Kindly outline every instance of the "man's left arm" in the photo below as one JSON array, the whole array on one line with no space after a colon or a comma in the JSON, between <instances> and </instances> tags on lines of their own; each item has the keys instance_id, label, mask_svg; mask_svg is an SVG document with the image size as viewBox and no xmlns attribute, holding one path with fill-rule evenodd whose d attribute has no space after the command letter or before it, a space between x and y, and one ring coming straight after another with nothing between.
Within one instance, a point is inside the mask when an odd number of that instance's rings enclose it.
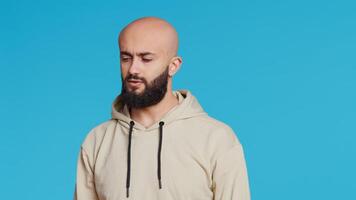
<instances>
[{"instance_id":1,"label":"man's left arm","mask_svg":"<svg viewBox=\"0 0 356 200\"><path fill-rule=\"evenodd\" d=\"M238 143L231 147L225 152L216 159L212 175L213 183L214 200L250 200L249 184L247 171L242 144Z\"/></svg>"}]
</instances>

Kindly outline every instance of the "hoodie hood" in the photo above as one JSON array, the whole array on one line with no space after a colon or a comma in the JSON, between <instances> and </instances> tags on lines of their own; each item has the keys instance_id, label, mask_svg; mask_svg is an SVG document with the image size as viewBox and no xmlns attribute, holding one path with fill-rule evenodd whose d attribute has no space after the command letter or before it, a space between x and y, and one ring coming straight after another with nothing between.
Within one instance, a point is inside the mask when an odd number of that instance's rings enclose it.
<instances>
[{"instance_id":1,"label":"hoodie hood","mask_svg":"<svg viewBox=\"0 0 356 200\"><path fill-rule=\"evenodd\" d=\"M130 127L130 121L134 121L135 123L134 129L143 130L150 130L154 129L159 128L159 122L162 121L167 125L173 121L185 119L194 117L202 115L206 115L206 113L201 106L195 97L191 93L189 90L176 90L178 91L173 91L174 95L178 98L179 103L169 111L157 122L147 128L135 121L131 119L129 111L127 106L123 104L122 100L120 95L117 96L112 104L112 109L111 116L112 114L112 119L116 119L122 125L128 128Z\"/></svg>"}]
</instances>

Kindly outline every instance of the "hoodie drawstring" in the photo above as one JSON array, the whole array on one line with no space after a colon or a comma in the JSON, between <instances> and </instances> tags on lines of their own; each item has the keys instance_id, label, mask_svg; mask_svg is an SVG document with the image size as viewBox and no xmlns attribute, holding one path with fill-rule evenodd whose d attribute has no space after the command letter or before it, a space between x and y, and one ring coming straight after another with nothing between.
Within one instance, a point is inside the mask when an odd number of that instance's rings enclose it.
<instances>
[{"instance_id":1,"label":"hoodie drawstring","mask_svg":"<svg viewBox=\"0 0 356 200\"><path fill-rule=\"evenodd\" d=\"M163 188L162 187L161 178L161 157L162 141L162 135L164 122L162 121L160 121L159 124L159 139L158 156L158 170L157 168L158 172L156 173L158 173L159 189Z\"/></svg>"},{"instance_id":2,"label":"hoodie drawstring","mask_svg":"<svg viewBox=\"0 0 356 200\"><path fill-rule=\"evenodd\" d=\"M129 135L129 139L127 159L127 170L126 189L126 196L128 199L129 195L130 180L131 162L131 148L132 134L134 123L135 125L134 121L130 121ZM162 143L163 127L164 123L165 122L161 121L159 123L159 137L158 156L158 160L157 173L159 185L159 189L163 188L162 187L161 176L161 157Z\"/></svg>"},{"instance_id":3,"label":"hoodie drawstring","mask_svg":"<svg viewBox=\"0 0 356 200\"><path fill-rule=\"evenodd\" d=\"M130 121L129 136L128 152L127 157L127 171L126 188L126 196L128 199L129 195L130 179L131 160L131 147L132 133L133 127L135 123L133 122L135 121Z\"/></svg>"}]
</instances>

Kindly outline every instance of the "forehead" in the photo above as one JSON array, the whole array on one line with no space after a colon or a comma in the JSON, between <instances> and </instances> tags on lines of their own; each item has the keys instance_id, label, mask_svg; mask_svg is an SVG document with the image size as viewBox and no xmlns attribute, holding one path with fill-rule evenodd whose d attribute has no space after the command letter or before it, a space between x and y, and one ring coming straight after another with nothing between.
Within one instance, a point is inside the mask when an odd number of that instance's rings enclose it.
<instances>
[{"instance_id":1,"label":"forehead","mask_svg":"<svg viewBox=\"0 0 356 200\"><path fill-rule=\"evenodd\" d=\"M120 35L119 41L119 45L120 51L128 52L133 54L145 52L150 52L156 55L159 55L165 53L168 49L169 47L167 43L168 41L158 32L153 30L147 29L130 29L123 31Z\"/></svg>"}]
</instances>

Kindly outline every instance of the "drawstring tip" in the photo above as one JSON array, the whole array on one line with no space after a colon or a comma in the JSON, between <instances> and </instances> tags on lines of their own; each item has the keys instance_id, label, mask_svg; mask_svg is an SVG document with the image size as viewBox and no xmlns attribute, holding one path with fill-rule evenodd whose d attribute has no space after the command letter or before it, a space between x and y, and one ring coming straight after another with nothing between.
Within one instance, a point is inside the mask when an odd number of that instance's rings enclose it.
<instances>
[{"instance_id":1,"label":"drawstring tip","mask_svg":"<svg viewBox=\"0 0 356 200\"><path fill-rule=\"evenodd\" d=\"M160 179L159 181L159 189L163 188L162 187L162 184Z\"/></svg>"},{"instance_id":2,"label":"drawstring tip","mask_svg":"<svg viewBox=\"0 0 356 200\"><path fill-rule=\"evenodd\" d=\"M128 199L129 195L129 188L127 188L126 192L126 196Z\"/></svg>"}]
</instances>

